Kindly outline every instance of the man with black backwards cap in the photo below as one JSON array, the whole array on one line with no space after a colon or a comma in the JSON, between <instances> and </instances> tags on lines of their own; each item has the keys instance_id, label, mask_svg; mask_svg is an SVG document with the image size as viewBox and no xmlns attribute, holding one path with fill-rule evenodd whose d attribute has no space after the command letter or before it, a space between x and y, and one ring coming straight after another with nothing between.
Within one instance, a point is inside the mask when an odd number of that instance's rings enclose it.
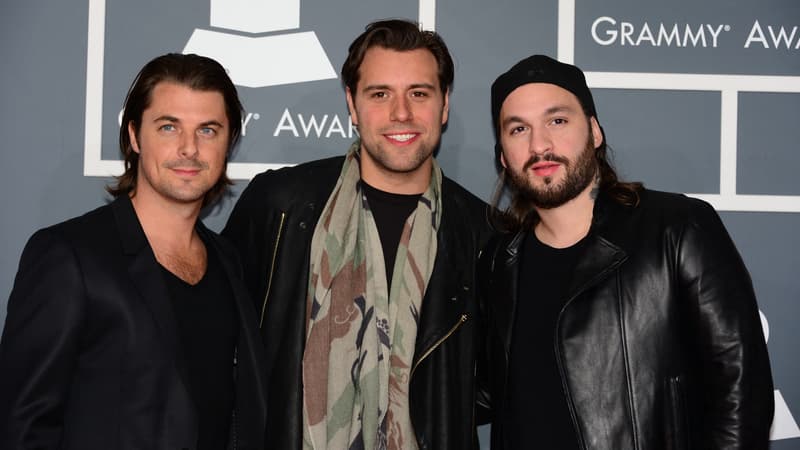
<instances>
[{"instance_id":1,"label":"man with black backwards cap","mask_svg":"<svg viewBox=\"0 0 800 450\"><path fill-rule=\"evenodd\" d=\"M769 360L750 277L721 220L710 205L683 195L645 190L641 183L621 182L607 159L605 137L582 71L539 54L520 61L492 84L492 116L497 136L496 156L503 169L500 183L509 189L512 201L501 216L504 233L492 242L482 255L482 287L488 309L488 384L493 406L492 450L537 448L558 449L767 449L774 404Z\"/></svg>"}]
</instances>

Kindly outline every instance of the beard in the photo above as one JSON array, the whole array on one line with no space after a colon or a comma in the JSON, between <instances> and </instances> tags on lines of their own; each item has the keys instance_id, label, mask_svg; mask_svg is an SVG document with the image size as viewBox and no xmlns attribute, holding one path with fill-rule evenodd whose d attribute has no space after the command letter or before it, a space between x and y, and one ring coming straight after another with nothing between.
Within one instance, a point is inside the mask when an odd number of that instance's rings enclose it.
<instances>
[{"instance_id":1,"label":"beard","mask_svg":"<svg viewBox=\"0 0 800 450\"><path fill-rule=\"evenodd\" d=\"M598 170L598 165L594 155L595 150L591 133L584 149L573 162L567 158L550 153L532 156L523 166L522 171L516 171L510 168L508 169L509 181L518 198L531 204L539 209L552 209L560 206L576 197L591 184ZM532 184L527 175L528 171L532 165L541 161L547 161L558 162L564 166L566 174L562 182L556 183L552 177L545 177L542 180L545 186L537 187Z\"/></svg>"}]
</instances>

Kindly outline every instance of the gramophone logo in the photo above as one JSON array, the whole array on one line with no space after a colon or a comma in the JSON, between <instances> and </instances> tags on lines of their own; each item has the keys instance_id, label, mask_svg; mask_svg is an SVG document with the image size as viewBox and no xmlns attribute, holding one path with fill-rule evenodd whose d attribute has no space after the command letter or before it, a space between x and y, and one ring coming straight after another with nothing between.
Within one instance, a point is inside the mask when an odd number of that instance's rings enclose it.
<instances>
[{"instance_id":1,"label":"gramophone logo","mask_svg":"<svg viewBox=\"0 0 800 450\"><path fill-rule=\"evenodd\" d=\"M236 85L255 88L335 78L337 75L314 31L296 32L300 25L300 0L210 0L210 27L227 30L231 32L216 31L196 28L184 48L183 53L196 53L214 58L226 68Z\"/></svg>"}]
</instances>

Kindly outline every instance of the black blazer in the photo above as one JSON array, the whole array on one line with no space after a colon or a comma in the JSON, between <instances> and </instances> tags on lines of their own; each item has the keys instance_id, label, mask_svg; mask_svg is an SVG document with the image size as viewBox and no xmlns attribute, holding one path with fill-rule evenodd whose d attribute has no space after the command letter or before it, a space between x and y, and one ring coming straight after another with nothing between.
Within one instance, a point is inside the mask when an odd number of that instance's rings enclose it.
<instances>
[{"instance_id":1,"label":"black blazer","mask_svg":"<svg viewBox=\"0 0 800 450\"><path fill-rule=\"evenodd\" d=\"M186 369L165 282L128 196L121 196L113 202L84 215L36 232L25 247L8 305L8 312L0 346L0 449L52 448L67 449L195 449L198 433L193 403L187 389ZM240 327L236 367L236 404L231 430L231 449L263 449L266 395L263 384L263 350L259 340L254 308L241 282L241 269L233 248L198 222L197 230L217 253L229 280L239 315Z\"/></svg>"}]
</instances>

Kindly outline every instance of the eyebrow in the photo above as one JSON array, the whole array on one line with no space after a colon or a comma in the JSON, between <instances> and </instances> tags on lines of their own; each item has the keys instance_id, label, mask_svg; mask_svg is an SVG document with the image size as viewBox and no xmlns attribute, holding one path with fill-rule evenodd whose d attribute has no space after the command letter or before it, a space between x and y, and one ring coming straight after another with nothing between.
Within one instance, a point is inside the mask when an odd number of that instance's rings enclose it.
<instances>
[{"instance_id":1,"label":"eyebrow","mask_svg":"<svg viewBox=\"0 0 800 450\"><path fill-rule=\"evenodd\" d=\"M545 115L550 115L562 112L574 112L575 110L574 108L568 105L556 105L545 110Z\"/></svg>"},{"instance_id":2,"label":"eyebrow","mask_svg":"<svg viewBox=\"0 0 800 450\"><path fill-rule=\"evenodd\" d=\"M173 116L167 115L163 115L154 119L153 122L166 121L176 123L181 123L180 119ZM224 128L223 124L216 120L211 120L200 123L200 127L206 127L212 125L222 128Z\"/></svg>"},{"instance_id":3,"label":"eyebrow","mask_svg":"<svg viewBox=\"0 0 800 450\"><path fill-rule=\"evenodd\" d=\"M370 91L379 90L393 90L392 86L385 84L376 84L370 85L364 87L362 91L366 92ZM405 90L421 89L425 89L436 90L436 86L432 84L428 83L415 83L408 86Z\"/></svg>"},{"instance_id":4,"label":"eyebrow","mask_svg":"<svg viewBox=\"0 0 800 450\"><path fill-rule=\"evenodd\" d=\"M573 112L576 110L572 107L567 105L557 105L549 108L544 111L544 116L548 116L559 113L569 112ZM502 127L505 127L512 123L526 123L526 120L519 116L510 116L503 119L502 123Z\"/></svg>"},{"instance_id":5,"label":"eyebrow","mask_svg":"<svg viewBox=\"0 0 800 450\"><path fill-rule=\"evenodd\" d=\"M221 123L215 120L210 120L208 121L203 122L199 125L202 127L206 127L210 125L212 125L216 126L220 128L224 128L224 125Z\"/></svg>"},{"instance_id":6,"label":"eyebrow","mask_svg":"<svg viewBox=\"0 0 800 450\"><path fill-rule=\"evenodd\" d=\"M179 122L181 121L177 118L173 116L166 115L162 115L153 119L153 122L164 121L175 122Z\"/></svg>"},{"instance_id":7,"label":"eyebrow","mask_svg":"<svg viewBox=\"0 0 800 450\"><path fill-rule=\"evenodd\" d=\"M502 122L502 128L504 128L510 124L513 123L525 123L525 122L521 117L517 116L510 116L505 118L504 118Z\"/></svg>"}]
</instances>

